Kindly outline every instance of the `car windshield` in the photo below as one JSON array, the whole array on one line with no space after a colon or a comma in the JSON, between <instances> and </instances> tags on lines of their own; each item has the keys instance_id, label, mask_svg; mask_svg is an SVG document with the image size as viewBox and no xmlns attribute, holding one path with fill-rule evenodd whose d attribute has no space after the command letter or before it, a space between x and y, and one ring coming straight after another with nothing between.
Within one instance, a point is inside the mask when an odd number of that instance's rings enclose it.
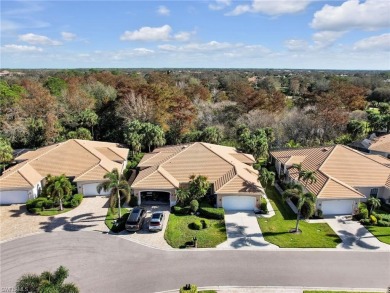
<instances>
[{"instance_id":1,"label":"car windshield","mask_svg":"<svg viewBox=\"0 0 390 293\"><path fill-rule=\"evenodd\" d=\"M140 210L138 209L134 209L129 216L128 220L127 218L127 223L130 224L136 224L138 220L140 212Z\"/></svg>"},{"instance_id":2,"label":"car windshield","mask_svg":"<svg viewBox=\"0 0 390 293\"><path fill-rule=\"evenodd\" d=\"M158 219L159 220L162 215L162 213L154 213L152 216L152 220L157 220Z\"/></svg>"}]
</instances>

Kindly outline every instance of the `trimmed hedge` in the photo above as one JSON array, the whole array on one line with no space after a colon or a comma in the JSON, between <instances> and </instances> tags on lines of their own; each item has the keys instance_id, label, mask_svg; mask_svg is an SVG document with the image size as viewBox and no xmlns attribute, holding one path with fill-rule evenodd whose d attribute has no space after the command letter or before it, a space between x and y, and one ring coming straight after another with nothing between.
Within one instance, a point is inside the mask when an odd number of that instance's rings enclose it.
<instances>
[{"instance_id":1,"label":"trimmed hedge","mask_svg":"<svg viewBox=\"0 0 390 293\"><path fill-rule=\"evenodd\" d=\"M45 209L50 209L59 206L59 203L55 203L52 199L49 199L45 197L36 197L38 198L28 200L26 203L26 207L28 211L35 214ZM78 206L81 202L83 199L83 195L81 194L75 194L75 195L64 198L62 203L64 208L74 208Z\"/></svg>"},{"instance_id":2,"label":"trimmed hedge","mask_svg":"<svg viewBox=\"0 0 390 293\"><path fill-rule=\"evenodd\" d=\"M190 203L190 208L192 212L196 213L198 211L199 207L199 202L196 200L192 200Z\"/></svg>"},{"instance_id":3,"label":"trimmed hedge","mask_svg":"<svg viewBox=\"0 0 390 293\"><path fill-rule=\"evenodd\" d=\"M172 207L172 212L177 215L188 215L190 212L190 207L181 207L176 205Z\"/></svg>"},{"instance_id":4,"label":"trimmed hedge","mask_svg":"<svg viewBox=\"0 0 390 293\"><path fill-rule=\"evenodd\" d=\"M196 293L198 292L197 287L196 285L190 284L190 289L186 289L185 290L186 286L181 287L180 289L180 293Z\"/></svg>"},{"instance_id":5,"label":"trimmed hedge","mask_svg":"<svg viewBox=\"0 0 390 293\"><path fill-rule=\"evenodd\" d=\"M191 224L191 228L195 230L201 230L203 227L203 225L201 221L199 220L197 220L192 223Z\"/></svg>"},{"instance_id":6,"label":"trimmed hedge","mask_svg":"<svg viewBox=\"0 0 390 293\"><path fill-rule=\"evenodd\" d=\"M115 224L112 226L111 231L115 233L118 233L124 230L125 230L125 224L130 213L124 213L121 218L117 220Z\"/></svg>"},{"instance_id":7,"label":"trimmed hedge","mask_svg":"<svg viewBox=\"0 0 390 293\"><path fill-rule=\"evenodd\" d=\"M390 227L390 222L382 220L380 220L377 222L377 226L384 227Z\"/></svg>"},{"instance_id":8,"label":"trimmed hedge","mask_svg":"<svg viewBox=\"0 0 390 293\"><path fill-rule=\"evenodd\" d=\"M202 226L202 228L205 229L211 226L210 225L210 224L208 220L204 219L201 220Z\"/></svg>"},{"instance_id":9,"label":"trimmed hedge","mask_svg":"<svg viewBox=\"0 0 390 293\"><path fill-rule=\"evenodd\" d=\"M211 208L201 207L199 210L201 216L211 219L224 219L224 209L222 208Z\"/></svg>"},{"instance_id":10,"label":"trimmed hedge","mask_svg":"<svg viewBox=\"0 0 390 293\"><path fill-rule=\"evenodd\" d=\"M260 210L266 213L268 213L267 202L265 198L263 197L262 196L260 206Z\"/></svg>"}]
</instances>

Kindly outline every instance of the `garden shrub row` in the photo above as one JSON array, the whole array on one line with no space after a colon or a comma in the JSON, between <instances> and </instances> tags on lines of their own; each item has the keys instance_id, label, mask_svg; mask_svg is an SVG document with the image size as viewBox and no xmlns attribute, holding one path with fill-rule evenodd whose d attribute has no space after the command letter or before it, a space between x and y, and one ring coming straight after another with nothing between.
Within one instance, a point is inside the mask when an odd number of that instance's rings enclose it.
<instances>
[{"instance_id":1,"label":"garden shrub row","mask_svg":"<svg viewBox=\"0 0 390 293\"><path fill-rule=\"evenodd\" d=\"M210 225L209 221L205 220L207 219L203 219L201 220L197 220L192 223L191 224L191 228L195 230L207 229Z\"/></svg>"},{"instance_id":2,"label":"garden shrub row","mask_svg":"<svg viewBox=\"0 0 390 293\"><path fill-rule=\"evenodd\" d=\"M36 214L46 209L51 209L57 207L59 207L59 202L55 202L51 199L49 199L45 197L36 197L38 198L28 200L26 203L26 207L29 212ZM72 208L76 207L82 202L83 198L83 194L75 194L75 195L64 198L63 203L63 207L66 208Z\"/></svg>"},{"instance_id":3,"label":"garden shrub row","mask_svg":"<svg viewBox=\"0 0 390 293\"><path fill-rule=\"evenodd\" d=\"M224 219L224 209L222 208L215 208L206 202L200 202L197 210L199 213L199 215L205 218L212 219L218 219L216 220ZM194 203L192 207L188 206L184 207L181 207L177 205L172 207L172 212L177 215L186 215L190 214L196 204L195 205Z\"/></svg>"},{"instance_id":4,"label":"garden shrub row","mask_svg":"<svg viewBox=\"0 0 390 293\"><path fill-rule=\"evenodd\" d=\"M268 213L267 202L267 200L263 197L262 196L260 206L260 210L266 213Z\"/></svg>"}]
</instances>

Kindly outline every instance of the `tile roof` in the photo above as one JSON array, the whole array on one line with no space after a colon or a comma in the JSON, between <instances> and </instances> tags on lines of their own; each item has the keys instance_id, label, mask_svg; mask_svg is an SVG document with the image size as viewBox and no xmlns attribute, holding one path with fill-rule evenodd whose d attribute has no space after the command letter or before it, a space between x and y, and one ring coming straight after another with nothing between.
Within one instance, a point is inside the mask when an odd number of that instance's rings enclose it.
<instances>
[{"instance_id":1,"label":"tile roof","mask_svg":"<svg viewBox=\"0 0 390 293\"><path fill-rule=\"evenodd\" d=\"M75 177L74 181L101 181L105 173L115 168L121 168L121 163L127 159L128 149L122 148L118 145L114 143L91 141L73 139L64 142L27 152L16 158L16 161L22 162L5 171L0 178L0 189L21 188L28 187L20 176L26 179L30 187L34 185L49 174L56 176L63 174L70 177Z\"/></svg>"},{"instance_id":2,"label":"tile roof","mask_svg":"<svg viewBox=\"0 0 390 293\"><path fill-rule=\"evenodd\" d=\"M390 153L390 134L386 134L388 135L381 136L377 138L373 139L371 145L367 148L371 151L374 151Z\"/></svg>"},{"instance_id":3,"label":"tile roof","mask_svg":"<svg viewBox=\"0 0 390 293\"><path fill-rule=\"evenodd\" d=\"M364 196L353 187L374 187L387 186L390 174L390 169L389 160L377 156L367 155L343 145L338 145L330 147L323 147L272 151L271 154L276 159L285 164L292 162L301 161L303 170L315 171L317 182L307 185L307 189L315 194L320 198L338 198L340 197L347 198L353 197L358 198ZM298 172L294 167L289 170L289 175L296 180L298 180ZM306 184L300 180L303 185Z\"/></svg>"},{"instance_id":4,"label":"tile roof","mask_svg":"<svg viewBox=\"0 0 390 293\"><path fill-rule=\"evenodd\" d=\"M202 175L207 176L209 182L214 184L214 190L219 193L262 192L262 186L257 182L258 172L248 165L254 162L253 156L239 152L234 148L205 143L197 142L192 144L160 148L156 149L151 153L144 156L138 166L143 167L150 166L139 173L132 185L133 188L155 188L162 187L177 188L184 183L188 182L191 175ZM166 178L163 181L162 177Z\"/></svg>"}]
</instances>

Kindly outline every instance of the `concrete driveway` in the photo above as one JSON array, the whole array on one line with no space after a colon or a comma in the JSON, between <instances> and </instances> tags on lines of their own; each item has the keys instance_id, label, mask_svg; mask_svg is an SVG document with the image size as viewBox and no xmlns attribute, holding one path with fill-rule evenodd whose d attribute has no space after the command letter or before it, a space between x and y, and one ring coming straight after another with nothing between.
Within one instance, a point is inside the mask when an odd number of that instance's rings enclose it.
<instances>
[{"instance_id":1,"label":"concrete driveway","mask_svg":"<svg viewBox=\"0 0 390 293\"><path fill-rule=\"evenodd\" d=\"M167 226L168 221L170 212L170 208L169 205L142 205L147 211L147 215L144 222L142 230L132 233L123 230L120 234L122 238L129 240L151 247L161 249L172 249L172 247L168 245L164 238L165 230ZM148 231L148 227L151 216L151 214L156 211L164 211L164 222L163 231L153 232Z\"/></svg>"},{"instance_id":2,"label":"concrete driveway","mask_svg":"<svg viewBox=\"0 0 390 293\"><path fill-rule=\"evenodd\" d=\"M43 216L33 215L28 213L24 204L20 205L0 206L0 213L1 217L0 226L0 241L4 241L15 238L41 232L49 232L65 230L68 231L77 231L81 230L90 231L96 231L107 232L108 230L104 223L108 205L108 201L107 197L88 197L83 199L82 203L76 208L69 212L53 216Z\"/></svg>"},{"instance_id":3,"label":"concrete driveway","mask_svg":"<svg viewBox=\"0 0 390 293\"><path fill-rule=\"evenodd\" d=\"M254 212L246 211L225 211L225 221L227 236L227 241L217 246L217 248L228 249L267 249L271 248L274 249L279 247L264 240L262 233L258 224L256 216Z\"/></svg>"},{"instance_id":4,"label":"concrete driveway","mask_svg":"<svg viewBox=\"0 0 390 293\"><path fill-rule=\"evenodd\" d=\"M359 222L346 219L345 216L333 216L325 219L326 223L336 232L343 242L337 246L337 248L350 249L367 249L376 250L381 249L390 250L390 246L380 241L374 236L362 225Z\"/></svg>"}]
</instances>

